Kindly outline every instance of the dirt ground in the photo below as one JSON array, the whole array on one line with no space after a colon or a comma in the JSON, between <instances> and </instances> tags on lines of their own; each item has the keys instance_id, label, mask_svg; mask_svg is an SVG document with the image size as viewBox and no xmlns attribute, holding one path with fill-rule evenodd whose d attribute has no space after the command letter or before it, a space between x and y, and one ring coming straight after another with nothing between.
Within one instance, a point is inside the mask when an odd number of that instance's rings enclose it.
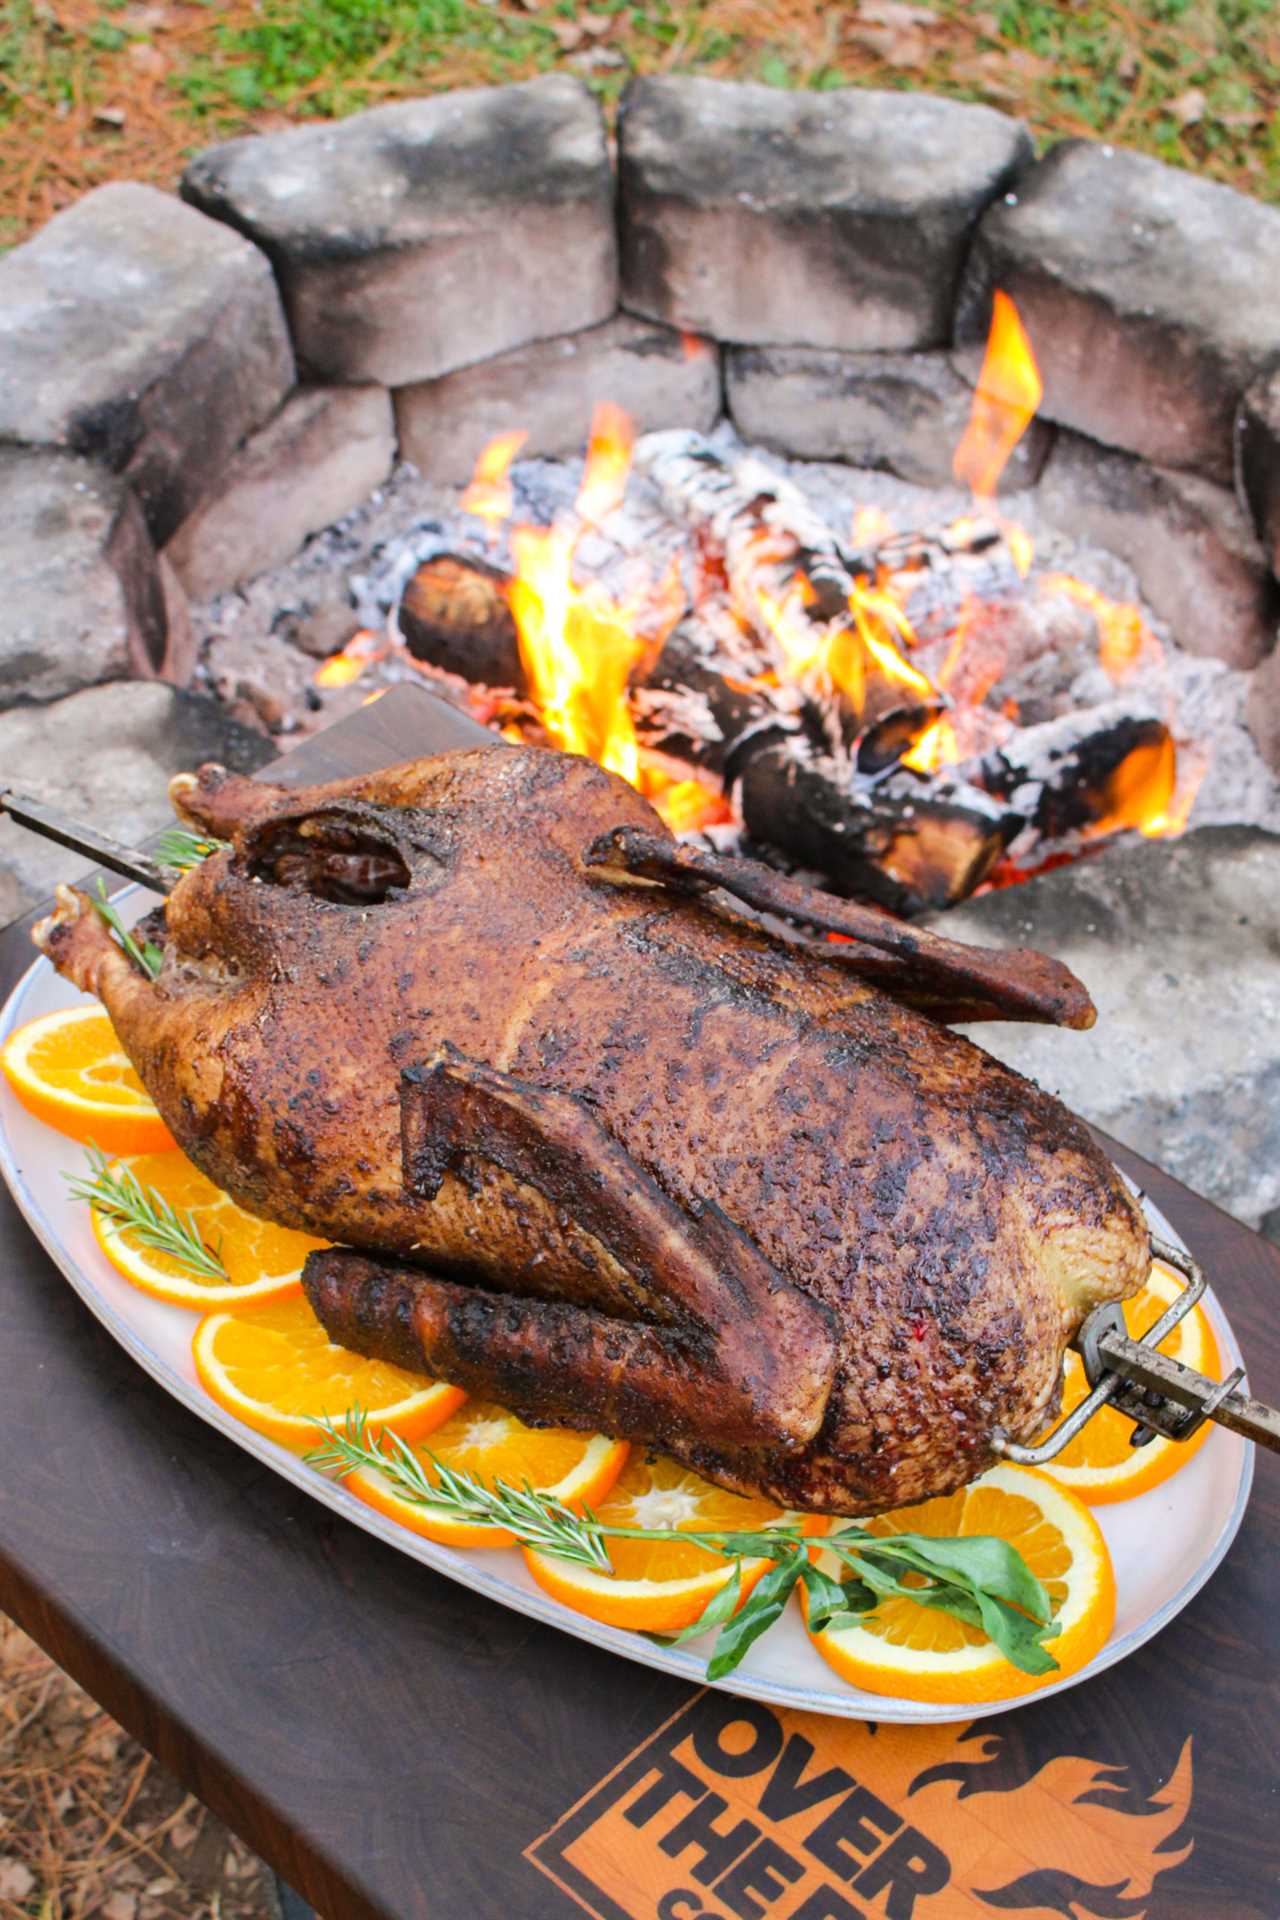
<instances>
[{"instance_id":1,"label":"dirt ground","mask_svg":"<svg viewBox=\"0 0 1280 1920\"><path fill-rule=\"evenodd\" d=\"M280 1920L272 1878L261 1862L11 1623L0 1614L0 1920Z\"/></svg>"}]
</instances>

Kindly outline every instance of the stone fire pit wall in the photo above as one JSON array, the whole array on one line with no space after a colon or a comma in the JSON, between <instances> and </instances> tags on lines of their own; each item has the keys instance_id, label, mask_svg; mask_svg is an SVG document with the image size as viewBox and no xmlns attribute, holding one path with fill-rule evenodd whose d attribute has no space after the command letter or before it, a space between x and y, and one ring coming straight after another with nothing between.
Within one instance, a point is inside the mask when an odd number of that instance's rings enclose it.
<instances>
[{"instance_id":1,"label":"stone fire pit wall","mask_svg":"<svg viewBox=\"0 0 1280 1920\"><path fill-rule=\"evenodd\" d=\"M1280 536L1280 212L1122 149L1069 140L1037 161L1026 129L997 112L926 96L856 90L808 95L698 79L637 79L623 99L615 165L598 107L582 83L564 76L383 107L345 121L228 142L194 161L177 197L137 184L103 186L0 261L0 771L132 837L150 827L165 775L205 754L250 767L272 751L187 685L196 669L187 607L272 567L369 496L403 457L435 483L463 484L485 440L520 425L530 454L576 453L598 398L618 401L641 429L708 428L726 410L746 441L943 485L966 416L997 285L1024 315L1045 382L1044 407L1006 473L1007 489L1035 488L1038 518L1121 555L1182 646L1252 674L1248 720L1262 753L1280 773L1280 654L1275 647ZM1059 1036L985 1030L982 1037L1250 1219L1280 1207L1280 1110L1274 968L1280 842L1258 833L1223 848L1207 829L1173 849L1147 842L960 909L950 925L964 937L1036 938L1038 916L1104 1001L1109 1058L1054 1051ZM0 918L8 918L77 864L11 830L0 872Z\"/></svg>"},{"instance_id":2,"label":"stone fire pit wall","mask_svg":"<svg viewBox=\"0 0 1280 1920\"><path fill-rule=\"evenodd\" d=\"M1263 754L1280 770L1280 676L1273 572L1280 563L1280 212L1123 150L1069 140L1037 162L1026 129L998 112L921 95L850 91L813 96L699 79L638 79L623 100L615 169L599 109L581 82L561 76L388 106L341 122L228 142L195 160L175 197L132 183L101 187L0 261L0 553L9 593L0 653L0 709L57 700L118 679L186 683L195 667L186 607L270 568L369 495L402 456L434 482L462 484L487 438L519 424L531 453L570 454L582 445L596 399L617 400L644 430L676 424L706 429L726 409L743 436L795 456L848 461L925 484L947 483L998 284L1023 312L1045 380L1045 405L1005 477L1067 533L1107 544L1132 566L1148 601L1186 647L1254 672L1249 720Z\"/></svg>"},{"instance_id":3,"label":"stone fire pit wall","mask_svg":"<svg viewBox=\"0 0 1280 1920\"><path fill-rule=\"evenodd\" d=\"M1280 212L1130 152L1069 140L1037 162L1026 129L999 112L922 95L852 91L807 95L700 79L637 79L622 105L615 169L599 108L581 82L560 75L506 88L455 93L215 147L189 166L178 198L132 183L101 187L0 261L0 550L10 598L0 651L0 707L53 700L119 677L184 683L194 668L185 608L282 561L381 483L399 452L433 482L464 483L485 440L518 424L532 453L567 454L582 446L596 399L617 400L644 430L677 424L706 429L726 409L744 437L796 456L849 461L929 485L947 483L998 284L1024 314L1045 381L1044 409L1010 465L1008 488L1034 487L1049 521L1119 552L1183 646L1255 672L1249 719L1263 753L1280 770L1280 656L1274 649L1280 538Z\"/></svg>"}]
</instances>

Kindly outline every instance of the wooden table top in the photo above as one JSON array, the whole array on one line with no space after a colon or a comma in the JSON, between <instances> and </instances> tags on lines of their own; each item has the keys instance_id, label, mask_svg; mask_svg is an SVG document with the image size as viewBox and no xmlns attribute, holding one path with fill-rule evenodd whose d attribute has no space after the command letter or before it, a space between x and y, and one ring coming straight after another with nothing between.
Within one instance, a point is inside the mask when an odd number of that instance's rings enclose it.
<instances>
[{"instance_id":1,"label":"wooden table top","mask_svg":"<svg viewBox=\"0 0 1280 1920\"><path fill-rule=\"evenodd\" d=\"M49 1263L4 1192L0 1211L0 1603L27 1632L331 1920L417 1920L423 1915L567 1920L586 1909L606 1920L851 1920L964 1920L1001 1913L1184 1920L1276 1920L1280 1611L1276 1597L1280 1462L1260 1455L1251 1510L1224 1567L1156 1641L1094 1682L972 1728L879 1728L771 1711L626 1662L491 1604L383 1545L296 1491L168 1398L111 1340ZM1280 1252L1134 1155L1114 1149L1203 1260L1240 1336L1255 1393L1280 1399ZM282 772L292 781L366 768L460 741L470 728L412 687L394 692L290 756ZM0 937L0 987L6 993L31 956L24 922Z\"/></svg>"}]
</instances>

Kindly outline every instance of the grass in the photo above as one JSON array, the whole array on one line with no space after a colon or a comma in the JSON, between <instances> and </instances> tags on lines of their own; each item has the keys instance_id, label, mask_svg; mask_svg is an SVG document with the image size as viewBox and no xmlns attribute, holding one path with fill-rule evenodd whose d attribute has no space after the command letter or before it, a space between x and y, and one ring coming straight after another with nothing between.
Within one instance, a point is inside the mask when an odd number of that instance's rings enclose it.
<instances>
[{"instance_id":1,"label":"grass","mask_svg":"<svg viewBox=\"0 0 1280 1920\"><path fill-rule=\"evenodd\" d=\"M962 0L863 0L848 6L825 0L652 0L359 0L12 0L6 0L0 23L0 245L14 242L88 187L119 176L172 184L188 154L215 139L308 116L336 117L385 100L458 86L503 82L561 68L581 75L610 104L634 72L701 72L803 89L858 85L926 89L1020 113L1042 143L1067 134L1093 135L1141 149L1269 199L1280 200L1280 11L1273 0L1012 0L975 7Z\"/></svg>"}]
</instances>

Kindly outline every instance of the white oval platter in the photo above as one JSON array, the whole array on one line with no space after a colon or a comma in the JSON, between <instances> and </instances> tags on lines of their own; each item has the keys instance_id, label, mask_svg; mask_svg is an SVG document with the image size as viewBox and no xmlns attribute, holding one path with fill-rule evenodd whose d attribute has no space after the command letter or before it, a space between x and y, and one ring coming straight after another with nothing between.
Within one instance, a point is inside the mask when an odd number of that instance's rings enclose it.
<instances>
[{"instance_id":1,"label":"white oval platter","mask_svg":"<svg viewBox=\"0 0 1280 1920\"><path fill-rule=\"evenodd\" d=\"M705 1681L706 1646L698 1641L670 1650L632 1633L596 1624L562 1606L533 1585L516 1550L459 1552L427 1541L386 1519L279 1445L241 1425L209 1398L197 1380L189 1351L197 1315L143 1296L114 1271L94 1242L86 1207L68 1197L63 1172L83 1169L82 1150L28 1114L0 1080L0 1169L26 1221L76 1292L117 1341L173 1397L264 1464L343 1517L432 1569L514 1610L632 1659L694 1682ZM919 1723L978 1718L1046 1698L1103 1672L1151 1639L1191 1600L1219 1565L1242 1521L1253 1477L1252 1445L1217 1428L1188 1464L1163 1485L1129 1501L1095 1510L1113 1556L1118 1596L1117 1620L1110 1640L1090 1665L1069 1677L1013 1702L935 1705L865 1693L842 1683L810 1645L795 1607L751 1649L743 1665L720 1685L730 1692L801 1710L873 1721ZM0 1013L0 1044L19 1023L84 999L39 958L20 980ZM1224 1312L1209 1292L1204 1303L1228 1367L1241 1363L1238 1347ZM124 918L130 922L150 905L153 897L131 887L115 897ZM1172 1226L1147 1202L1153 1229L1177 1244Z\"/></svg>"}]
</instances>

